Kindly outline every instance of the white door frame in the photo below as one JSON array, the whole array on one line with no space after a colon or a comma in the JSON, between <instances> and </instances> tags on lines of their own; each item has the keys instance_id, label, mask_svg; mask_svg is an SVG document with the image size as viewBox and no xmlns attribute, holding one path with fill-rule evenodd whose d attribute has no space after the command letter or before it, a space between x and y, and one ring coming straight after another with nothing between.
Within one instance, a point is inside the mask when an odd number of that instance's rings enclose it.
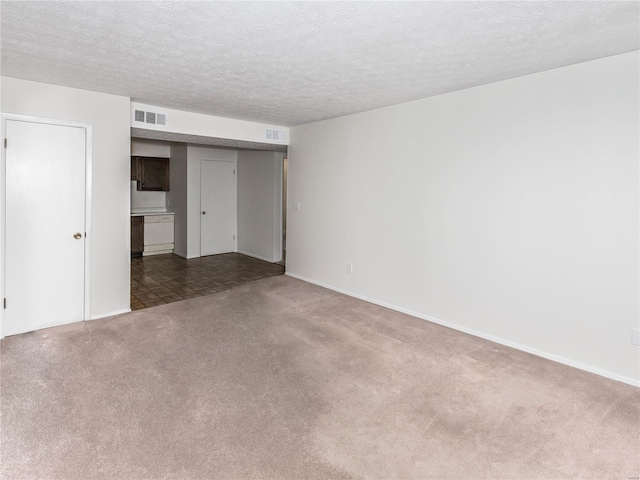
<instances>
[{"instance_id":1,"label":"white door frame","mask_svg":"<svg viewBox=\"0 0 640 480\"><path fill-rule=\"evenodd\" d=\"M84 297L83 320L88 320L90 316L91 250L91 239L92 173L92 125L87 123L22 115L1 113L0 116L1 124L0 128L2 141L2 147L0 170L0 224L2 228L0 238L0 294L4 300L6 292L6 151L4 147L4 140L6 136L7 120L62 126L82 128L85 130L85 228L84 285ZM4 338L5 334L3 327L5 315L3 306L0 304L0 338Z\"/></svg>"}]
</instances>

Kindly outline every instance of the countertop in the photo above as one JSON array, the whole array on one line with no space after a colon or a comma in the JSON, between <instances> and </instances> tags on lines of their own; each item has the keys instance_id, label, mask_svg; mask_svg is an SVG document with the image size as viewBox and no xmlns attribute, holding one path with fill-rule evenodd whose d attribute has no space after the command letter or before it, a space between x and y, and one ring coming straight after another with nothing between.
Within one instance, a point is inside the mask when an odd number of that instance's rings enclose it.
<instances>
[{"instance_id":1,"label":"countertop","mask_svg":"<svg viewBox=\"0 0 640 480\"><path fill-rule=\"evenodd\" d=\"M173 215L176 213L174 212L163 212L155 210L156 211L148 211L138 210L140 211L131 212L131 216L140 216L161 215Z\"/></svg>"}]
</instances>

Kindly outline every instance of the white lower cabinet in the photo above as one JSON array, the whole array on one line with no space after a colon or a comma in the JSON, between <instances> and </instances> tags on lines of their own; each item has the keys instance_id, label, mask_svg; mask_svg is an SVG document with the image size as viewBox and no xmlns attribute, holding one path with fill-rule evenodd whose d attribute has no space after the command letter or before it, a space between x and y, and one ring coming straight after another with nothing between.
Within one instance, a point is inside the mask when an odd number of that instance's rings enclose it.
<instances>
[{"instance_id":1,"label":"white lower cabinet","mask_svg":"<svg viewBox=\"0 0 640 480\"><path fill-rule=\"evenodd\" d=\"M143 256L158 254L172 253L174 248L174 215L144 215L144 247Z\"/></svg>"}]
</instances>

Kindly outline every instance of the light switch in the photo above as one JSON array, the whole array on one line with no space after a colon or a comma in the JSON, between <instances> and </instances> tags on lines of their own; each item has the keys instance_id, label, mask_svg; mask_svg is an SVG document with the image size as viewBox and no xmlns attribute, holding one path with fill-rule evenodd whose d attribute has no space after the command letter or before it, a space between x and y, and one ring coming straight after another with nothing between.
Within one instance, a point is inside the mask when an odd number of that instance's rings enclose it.
<instances>
[{"instance_id":1,"label":"light switch","mask_svg":"<svg viewBox=\"0 0 640 480\"><path fill-rule=\"evenodd\" d=\"M300 202L295 202L294 205L294 210L300 210Z\"/></svg>"}]
</instances>

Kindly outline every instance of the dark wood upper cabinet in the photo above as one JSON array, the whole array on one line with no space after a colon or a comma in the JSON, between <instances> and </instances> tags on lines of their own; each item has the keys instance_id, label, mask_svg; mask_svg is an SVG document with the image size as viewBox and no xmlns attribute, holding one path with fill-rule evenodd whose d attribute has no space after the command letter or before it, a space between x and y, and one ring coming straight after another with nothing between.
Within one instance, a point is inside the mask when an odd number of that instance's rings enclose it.
<instances>
[{"instance_id":1,"label":"dark wood upper cabinet","mask_svg":"<svg viewBox=\"0 0 640 480\"><path fill-rule=\"evenodd\" d=\"M131 157L131 179L137 181L137 190L142 191L170 191L170 170L168 158L150 157L138 157Z\"/></svg>"}]
</instances>

